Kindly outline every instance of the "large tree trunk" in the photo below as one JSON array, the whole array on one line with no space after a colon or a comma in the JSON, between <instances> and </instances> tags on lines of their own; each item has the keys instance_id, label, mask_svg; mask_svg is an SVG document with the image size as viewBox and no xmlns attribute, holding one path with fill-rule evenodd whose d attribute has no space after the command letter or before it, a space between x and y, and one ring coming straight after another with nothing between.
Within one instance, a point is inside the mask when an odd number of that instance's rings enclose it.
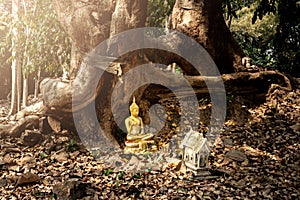
<instances>
[{"instance_id":1,"label":"large tree trunk","mask_svg":"<svg viewBox=\"0 0 300 200\"><path fill-rule=\"evenodd\" d=\"M109 0L93 1L94 2L86 1L81 1L65 0L67 1L52 0L53 4L57 12L60 21L68 34L71 38L77 52L76 60L71 61L79 65L86 55L100 43L107 39L111 36L126 30L144 26L146 18L147 8L147 1L145 0L138 1L132 0L121 0L113 1Z\"/></svg>"},{"instance_id":2,"label":"large tree trunk","mask_svg":"<svg viewBox=\"0 0 300 200\"><path fill-rule=\"evenodd\" d=\"M172 14L172 28L184 33L193 38L198 42L206 49L213 59L218 67L221 73L231 73L235 71L241 71L243 67L241 61L244 56L243 52L232 37L230 31L226 25L223 17L222 4L222 0L196 0L177 0L176 1Z\"/></svg>"},{"instance_id":3,"label":"large tree trunk","mask_svg":"<svg viewBox=\"0 0 300 200\"><path fill-rule=\"evenodd\" d=\"M56 10L60 20L67 33L71 37L72 41L76 48L76 57L72 61L72 63L78 64L77 70L73 70L71 75L75 75L80 66L82 71L89 71L90 66L80 65L86 56L99 44L110 37L121 32L131 29L144 26L146 20L147 8L147 0L136 1L134 0L119 0L113 1L109 0L95 1L73 1L69 0L65 1L53 0L53 4ZM85 101L84 105L79 106L78 110L89 105L89 103L96 99L96 106L99 122L105 133L106 137L118 147L118 143L112 134L114 134L115 126L112 113L107 110L110 108L111 95L113 88L108 86L114 85L117 80L116 77L109 74L105 74L104 79L99 80L96 93L93 91L86 91ZM69 103L67 107L57 107L53 109L50 102L49 96L44 96L48 112L63 117L70 121L70 119L65 116L71 116L70 112L71 112ZM120 47L117 41L111 41L107 46L106 50ZM61 102L65 101L62 98L70 99L72 93L68 93L60 98ZM93 74L92 73L87 76L90 82L94 83ZM42 87L42 91L46 91L48 90ZM87 85L89 84L83 83L81 85ZM49 85L44 86L49 89ZM61 105L65 105L63 102Z\"/></svg>"}]
</instances>

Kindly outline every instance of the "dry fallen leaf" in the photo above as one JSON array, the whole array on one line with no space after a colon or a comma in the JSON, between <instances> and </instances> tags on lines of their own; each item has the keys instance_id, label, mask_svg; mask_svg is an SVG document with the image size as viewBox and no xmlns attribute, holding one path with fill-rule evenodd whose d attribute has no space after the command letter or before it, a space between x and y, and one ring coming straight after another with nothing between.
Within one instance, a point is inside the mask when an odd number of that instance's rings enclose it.
<instances>
[{"instance_id":1,"label":"dry fallen leaf","mask_svg":"<svg viewBox=\"0 0 300 200\"><path fill-rule=\"evenodd\" d=\"M39 176L35 174L29 172L24 174L23 174L18 178L16 186L17 185L21 185L31 183L35 183L40 181L41 180Z\"/></svg>"}]
</instances>

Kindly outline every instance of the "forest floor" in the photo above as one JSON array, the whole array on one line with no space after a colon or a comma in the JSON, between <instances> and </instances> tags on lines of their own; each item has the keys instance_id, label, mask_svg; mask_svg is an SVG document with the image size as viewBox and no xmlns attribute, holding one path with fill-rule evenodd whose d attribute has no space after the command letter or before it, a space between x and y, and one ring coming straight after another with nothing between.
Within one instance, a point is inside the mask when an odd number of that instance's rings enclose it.
<instances>
[{"instance_id":1,"label":"forest floor","mask_svg":"<svg viewBox=\"0 0 300 200\"><path fill-rule=\"evenodd\" d=\"M148 199L286 199L300 199L300 89L289 92L278 91L274 98L261 105L247 110L251 116L243 123L238 123L233 120L228 120L220 137L210 155L209 159L212 175L210 179L196 179L179 163L166 163L161 167L153 167L137 173L122 171L101 161L94 158L81 143L76 135L64 130L58 133L41 134L38 130L23 133L21 138L8 138L0 140L0 199ZM9 102L2 100L0 106L0 117L4 117L8 110ZM130 156L126 162L136 162L135 156Z\"/></svg>"}]
</instances>

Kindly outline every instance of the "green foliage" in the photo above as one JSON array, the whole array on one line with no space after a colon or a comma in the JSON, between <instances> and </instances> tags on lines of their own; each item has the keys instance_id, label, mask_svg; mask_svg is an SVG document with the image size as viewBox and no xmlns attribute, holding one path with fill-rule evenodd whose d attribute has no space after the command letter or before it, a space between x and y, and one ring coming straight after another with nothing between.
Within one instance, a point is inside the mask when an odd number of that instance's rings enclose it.
<instances>
[{"instance_id":1,"label":"green foliage","mask_svg":"<svg viewBox=\"0 0 300 200\"><path fill-rule=\"evenodd\" d=\"M235 37L247 56L252 58L253 64L260 65L274 69L277 69L283 72L291 74L296 77L300 77L300 69L299 71L300 59L299 53L300 45L300 6L297 0L255 0L252 5L248 4L248 8L244 7L235 12L238 19L234 20L231 28ZM235 4L240 0L230 0L226 1Z\"/></svg>"},{"instance_id":2,"label":"green foliage","mask_svg":"<svg viewBox=\"0 0 300 200\"><path fill-rule=\"evenodd\" d=\"M278 19L275 15L271 13L267 15L261 20L257 20L255 24L252 24L253 13L255 12L257 6L258 5L254 4L248 7L244 7L236 12L237 18L232 21L231 28L233 35L237 40L242 49L243 49L246 56L251 57L252 59L251 63L259 66L270 67L274 64L274 59L272 55L273 49L272 41L276 32L275 29L278 23Z\"/></svg>"},{"instance_id":3,"label":"green foliage","mask_svg":"<svg viewBox=\"0 0 300 200\"><path fill-rule=\"evenodd\" d=\"M173 6L174 6L175 2L175 0L149 0L148 3L148 15L146 23L146 26L151 27L161 27L159 28L165 27L165 23L167 19L168 16L171 15Z\"/></svg>"},{"instance_id":4,"label":"green foliage","mask_svg":"<svg viewBox=\"0 0 300 200\"><path fill-rule=\"evenodd\" d=\"M113 173L113 170L109 168L110 169L105 170L104 173L106 176L109 176L109 173L110 175L112 171Z\"/></svg>"},{"instance_id":5,"label":"green foliage","mask_svg":"<svg viewBox=\"0 0 300 200\"><path fill-rule=\"evenodd\" d=\"M120 186L120 182L118 181L115 182L116 187L119 187Z\"/></svg>"},{"instance_id":6,"label":"green foliage","mask_svg":"<svg viewBox=\"0 0 300 200\"><path fill-rule=\"evenodd\" d=\"M53 193L50 195L50 199L52 200L55 199L53 200L57 199L57 194Z\"/></svg>"},{"instance_id":7,"label":"green foliage","mask_svg":"<svg viewBox=\"0 0 300 200\"><path fill-rule=\"evenodd\" d=\"M150 152L146 152L145 154L144 152L144 156L147 160L148 159L151 157L152 153Z\"/></svg>"},{"instance_id":8,"label":"green foliage","mask_svg":"<svg viewBox=\"0 0 300 200\"><path fill-rule=\"evenodd\" d=\"M272 68L291 74L296 77L300 77L300 69L299 71L300 59L300 7L297 0L260 0L257 8L255 11L253 18L253 22L256 22L257 16L261 18L265 17L268 13L275 13L278 18L278 22L274 36L272 41L274 62L275 63Z\"/></svg>"},{"instance_id":9,"label":"green foliage","mask_svg":"<svg viewBox=\"0 0 300 200\"><path fill-rule=\"evenodd\" d=\"M202 98L198 101L199 105L205 105L210 102L210 99L208 98Z\"/></svg>"},{"instance_id":10,"label":"green foliage","mask_svg":"<svg viewBox=\"0 0 300 200\"><path fill-rule=\"evenodd\" d=\"M259 17L260 21L264 16L269 14L271 13L276 14L276 9L278 1L279 0L261 0L257 1L259 2L257 7L255 11L252 20L253 25Z\"/></svg>"},{"instance_id":11,"label":"green foliage","mask_svg":"<svg viewBox=\"0 0 300 200\"><path fill-rule=\"evenodd\" d=\"M118 179L123 179L124 173L125 172L120 171L118 174Z\"/></svg>"},{"instance_id":12,"label":"green foliage","mask_svg":"<svg viewBox=\"0 0 300 200\"><path fill-rule=\"evenodd\" d=\"M40 151L40 155L43 159L44 158L48 157L48 153L47 155L46 153L42 151L41 153Z\"/></svg>"},{"instance_id":13,"label":"green foliage","mask_svg":"<svg viewBox=\"0 0 300 200\"><path fill-rule=\"evenodd\" d=\"M133 179L141 179L141 174L139 173L133 173L131 174Z\"/></svg>"},{"instance_id":14,"label":"green foliage","mask_svg":"<svg viewBox=\"0 0 300 200\"><path fill-rule=\"evenodd\" d=\"M232 102L235 98L235 96L233 95L228 95L226 96L227 100L227 101Z\"/></svg>"},{"instance_id":15,"label":"green foliage","mask_svg":"<svg viewBox=\"0 0 300 200\"><path fill-rule=\"evenodd\" d=\"M72 138L66 146L66 149L71 152L77 151L79 148L79 146L76 140L73 139Z\"/></svg>"},{"instance_id":16,"label":"green foliage","mask_svg":"<svg viewBox=\"0 0 300 200\"><path fill-rule=\"evenodd\" d=\"M34 191L33 192L33 196L41 198L44 198L45 196L45 192L44 192L40 190L36 190Z\"/></svg>"},{"instance_id":17,"label":"green foliage","mask_svg":"<svg viewBox=\"0 0 300 200\"><path fill-rule=\"evenodd\" d=\"M245 7L249 7L257 0L225 0L223 4L223 7L225 18L228 19L231 17L233 17L238 18L238 17L236 12Z\"/></svg>"},{"instance_id":18,"label":"green foliage","mask_svg":"<svg viewBox=\"0 0 300 200\"><path fill-rule=\"evenodd\" d=\"M20 10L17 23L12 20L11 11L11 0L0 0L0 19L1 23L0 30L2 29L5 31L0 32L0 52L2 54L8 50L12 50L13 47L11 42L13 37L12 32L13 28L17 27L18 31L18 39L21 49L22 67L24 74L35 74L40 70L44 70L51 74L55 75L61 71L63 67L68 68L70 60L70 42L66 34L63 30L58 21L50 0L36 0L22 1L19 10ZM9 58L8 61L12 59L13 58ZM3 32L7 33L3 34Z\"/></svg>"}]
</instances>

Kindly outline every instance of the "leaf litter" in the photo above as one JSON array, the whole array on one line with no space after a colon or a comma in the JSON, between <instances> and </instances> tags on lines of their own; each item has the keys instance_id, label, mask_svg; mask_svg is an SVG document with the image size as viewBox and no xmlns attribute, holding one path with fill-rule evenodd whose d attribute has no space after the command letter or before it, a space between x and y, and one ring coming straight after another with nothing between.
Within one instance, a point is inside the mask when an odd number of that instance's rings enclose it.
<instances>
[{"instance_id":1,"label":"leaf litter","mask_svg":"<svg viewBox=\"0 0 300 200\"><path fill-rule=\"evenodd\" d=\"M28 133L21 138L8 138L0 141L0 199L192 199L298 199L300 195L300 145L299 140L300 130L299 126L300 120L300 90L289 92L280 92L272 99L261 105L247 110L251 116L245 123L237 123L233 120L228 120L225 125L220 137L210 155L209 164L217 177L213 179L194 179L181 162L167 162L168 158L160 160L167 161L161 166L147 168L139 172L121 171L116 164L110 165L102 160L98 160L88 151L82 145L78 137L73 133L66 131L44 135L44 140L38 142L30 140L30 144L23 145ZM121 158L124 163L139 161L133 156ZM164 137L163 142L167 141L169 139Z\"/></svg>"}]
</instances>

